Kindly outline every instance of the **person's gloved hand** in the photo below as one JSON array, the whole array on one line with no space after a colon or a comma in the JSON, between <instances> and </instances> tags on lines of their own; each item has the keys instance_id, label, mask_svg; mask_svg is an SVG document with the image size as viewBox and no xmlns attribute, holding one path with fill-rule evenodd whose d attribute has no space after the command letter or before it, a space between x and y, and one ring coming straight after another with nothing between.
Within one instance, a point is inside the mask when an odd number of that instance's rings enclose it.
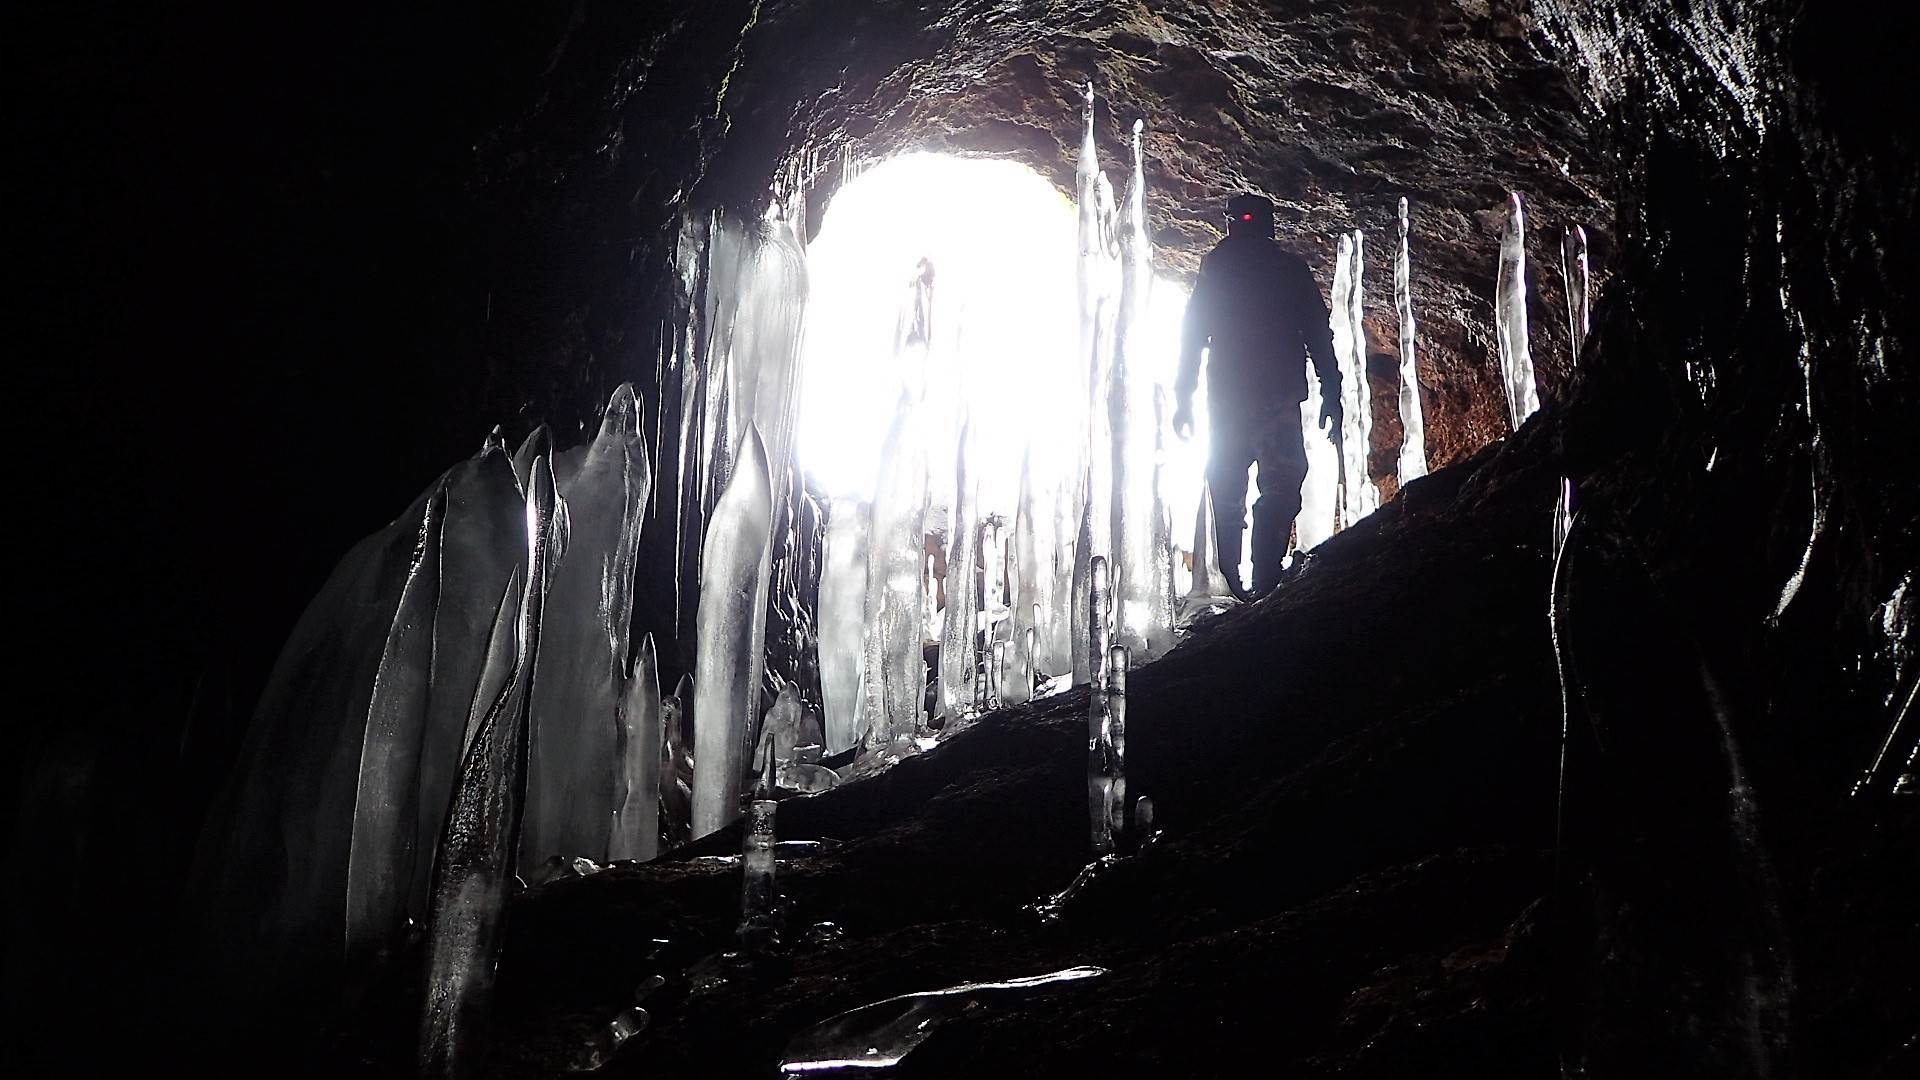
<instances>
[{"instance_id":1,"label":"person's gloved hand","mask_svg":"<svg viewBox=\"0 0 1920 1080\"><path fill-rule=\"evenodd\" d=\"M1191 401L1183 401L1177 404L1171 423L1176 434L1183 440L1191 437L1193 426L1193 419Z\"/></svg>"},{"instance_id":2,"label":"person's gloved hand","mask_svg":"<svg viewBox=\"0 0 1920 1080\"><path fill-rule=\"evenodd\" d=\"M1319 421L1322 430L1326 431L1330 439L1337 445L1339 441L1344 417L1342 407L1338 401L1333 399L1324 399Z\"/></svg>"}]
</instances>

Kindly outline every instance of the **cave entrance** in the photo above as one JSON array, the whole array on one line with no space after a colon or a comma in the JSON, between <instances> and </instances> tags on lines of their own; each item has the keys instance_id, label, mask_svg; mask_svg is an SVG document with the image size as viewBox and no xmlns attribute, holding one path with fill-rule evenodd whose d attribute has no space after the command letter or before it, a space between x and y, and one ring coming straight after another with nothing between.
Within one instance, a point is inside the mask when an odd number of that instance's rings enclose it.
<instances>
[{"instance_id":1,"label":"cave entrance","mask_svg":"<svg viewBox=\"0 0 1920 1080\"><path fill-rule=\"evenodd\" d=\"M1077 227L1073 202L1045 177L1018 162L911 153L882 161L841 186L825 210L819 232L808 247L809 299L805 322L797 459L816 491L871 499L886 434L902 390L918 398L933 507L949 505L962 418L971 422L981 513L1014 516L1023 458L1031 452L1036 488L1066 483L1079 460L1072 410L1086 408L1078 370ZM1138 371L1171 391L1187 290L1179 281L1156 277ZM1191 443L1168 437L1163 482L1180 546L1188 544L1203 471L1206 441L1203 414ZM932 270L923 342L915 331L915 283L924 261Z\"/></svg>"}]
</instances>

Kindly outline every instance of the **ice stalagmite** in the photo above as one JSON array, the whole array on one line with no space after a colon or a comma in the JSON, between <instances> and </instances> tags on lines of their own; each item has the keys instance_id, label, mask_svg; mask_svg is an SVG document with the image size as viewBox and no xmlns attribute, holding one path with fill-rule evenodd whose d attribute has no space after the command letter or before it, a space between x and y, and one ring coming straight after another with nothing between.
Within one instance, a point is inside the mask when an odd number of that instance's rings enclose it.
<instances>
[{"instance_id":1,"label":"ice stalagmite","mask_svg":"<svg viewBox=\"0 0 1920 1080\"><path fill-rule=\"evenodd\" d=\"M903 393L882 451L881 471L874 501L874 523L870 541L867 607L868 746L872 751L896 755L910 753L921 727L925 678L923 613L924 531L927 491L923 451L912 399Z\"/></svg>"},{"instance_id":2,"label":"ice stalagmite","mask_svg":"<svg viewBox=\"0 0 1920 1080\"><path fill-rule=\"evenodd\" d=\"M552 466L553 452L553 441L550 429L544 423L530 431L512 456L512 466L522 492L528 491L533 461L545 457Z\"/></svg>"},{"instance_id":3,"label":"ice stalagmite","mask_svg":"<svg viewBox=\"0 0 1920 1080\"><path fill-rule=\"evenodd\" d=\"M1093 571L1097 559L1103 565L1105 557L1094 555L1092 496L1083 499L1080 521L1074 545L1071 598L1072 616L1072 685L1090 684L1098 660L1090 650L1094 629L1090 619ZM1091 488L1091 483L1082 485L1083 491Z\"/></svg>"},{"instance_id":4,"label":"ice stalagmite","mask_svg":"<svg viewBox=\"0 0 1920 1080\"><path fill-rule=\"evenodd\" d=\"M1047 601L1039 621L1043 632L1042 651L1047 659L1041 669L1050 676L1072 672L1075 652L1073 631L1079 620L1071 611L1075 590L1076 540L1083 510L1084 478L1078 471L1064 475L1055 474L1054 483L1044 508L1050 522L1035 521L1036 534L1039 556L1035 573L1051 575Z\"/></svg>"},{"instance_id":5,"label":"ice stalagmite","mask_svg":"<svg viewBox=\"0 0 1920 1080\"><path fill-rule=\"evenodd\" d=\"M1090 735L1089 790L1094 846L1096 855L1110 854L1127 846L1127 789L1124 764L1128 674L1131 662L1130 651L1123 644L1110 646L1102 688L1097 695L1100 700Z\"/></svg>"},{"instance_id":6,"label":"ice stalagmite","mask_svg":"<svg viewBox=\"0 0 1920 1080\"><path fill-rule=\"evenodd\" d=\"M1031 444L1022 459L1018 499L1014 519L1012 583L1012 634L1016 645L1024 640L1025 631L1033 629L1033 647L1025 661L1037 671L1058 670L1053 660L1052 637L1053 596L1056 589L1054 522L1050 501L1043 501L1035 486Z\"/></svg>"},{"instance_id":7,"label":"ice stalagmite","mask_svg":"<svg viewBox=\"0 0 1920 1080\"><path fill-rule=\"evenodd\" d=\"M1341 370L1343 416L1340 444L1342 458L1340 520L1342 528L1349 527L1379 506L1379 493L1369 474L1368 461L1371 438L1371 396L1366 371L1366 344L1363 321L1363 232L1356 230L1340 237L1331 316L1334 346Z\"/></svg>"},{"instance_id":8,"label":"ice stalagmite","mask_svg":"<svg viewBox=\"0 0 1920 1080\"><path fill-rule=\"evenodd\" d=\"M619 780L606 858L610 860L650 860L658 854L660 835L660 790L663 753L662 701L654 639L650 633L642 639L630 676L626 679L620 713L621 728L618 748Z\"/></svg>"},{"instance_id":9,"label":"ice stalagmite","mask_svg":"<svg viewBox=\"0 0 1920 1080\"><path fill-rule=\"evenodd\" d=\"M781 918L780 899L777 887L777 845L776 820L778 804L774 799L772 749L768 748L763 754L760 776L747 809L747 818L742 843L741 919L736 931L741 950L749 955L778 946Z\"/></svg>"},{"instance_id":10,"label":"ice stalagmite","mask_svg":"<svg viewBox=\"0 0 1920 1080\"><path fill-rule=\"evenodd\" d=\"M366 724L373 705L375 684L407 583L421 568L422 538L430 505L439 505L442 478L385 528L361 541L341 559L294 627L263 689L235 769L238 782L210 813L195 858L186 907L205 937L196 948L218 988L233 988L236 1000L221 1003L222 1012L239 1016L248 1004L241 988L298 977L313 985L339 976L344 955L349 863Z\"/></svg>"},{"instance_id":11,"label":"ice stalagmite","mask_svg":"<svg viewBox=\"0 0 1920 1080\"><path fill-rule=\"evenodd\" d=\"M1562 242L1562 262L1570 339L1570 358L1572 365L1577 366L1582 348L1590 329L1590 273L1587 237L1583 226L1574 225L1565 230Z\"/></svg>"},{"instance_id":12,"label":"ice stalagmite","mask_svg":"<svg viewBox=\"0 0 1920 1080\"><path fill-rule=\"evenodd\" d=\"M1155 453L1152 471L1152 514L1149 552L1151 560L1150 631L1145 658L1150 659L1163 655L1173 647L1179 607L1174 574L1174 552L1171 511L1164 497L1166 414L1166 388L1157 384L1154 389Z\"/></svg>"},{"instance_id":13,"label":"ice stalagmite","mask_svg":"<svg viewBox=\"0 0 1920 1080\"><path fill-rule=\"evenodd\" d=\"M1206 612L1223 610L1237 603L1230 586L1219 564L1215 520L1210 490L1203 485L1194 527L1192 584L1181 605L1180 617L1183 624Z\"/></svg>"},{"instance_id":14,"label":"ice stalagmite","mask_svg":"<svg viewBox=\"0 0 1920 1080\"><path fill-rule=\"evenodd\" d=\"M514 664L505 684L481 715L461 765L435 861L426 955L426 987L419 1041L419 1074L424 1077L462 1077L469 1073L479 1033L486 1020L500 948L525 793L531 693L536 676L548 572L557 547L555 483L547 457L540 456L528 465L526 522L528 545L525 574L517 590L510 587L500 603L519 607L512 629ZM489 645L497 656L504 642Z\"/></svg>"},{"instance_id":15,"label":"ice stalagmite","mask_svg":"<svg viewBox=\"0 0 1920 1080\"><path fill-rule=\"evenodd\" d=\"M528 794L520 864L524 875L553 854L605 859L617 784L621 692L627 667L632 585L640 525L651 483L637 399L630 383L612 394L597 436L587 448L559 455L555 474L568 525L566 554L554 568L544 619L544 647L533 692ZM559 464L577 462L562 475Z\"/></svg>"},{"instance_id":16,"label":"ice stalagmite","mask_svg":"<svg viewBox=\"0 0 1920 1080\"><path fill-rule=\"evenodd\" d=\"M526 549L524 499L510 459L495 433L478 454L448 471L446 482L446 521L440 549L438 602L434 616L432 671L429 683L428 715L419 755L415 871L408 912L423 921L433 852L441 833L455 775L469 737L472 704L483 669L501 592L511 574L521 567Z\"/></svg>"},{"instance_id":17,"label":"ice stalagmite","mask_svg":"<svg viewBox=\"0 0 1920 1080\"><path fill-rule=\"evenodd\" d=\"M1112 646L1108 631L1110 592L1109 577L1105 558L1096 556L1092 561L1089 600L1090 650L1097 659L1091 670L1089 709L1089 751L1088 788L1092 845L1097 856L1113 852L1114 840L1107 812L1112 775L1106 747L1110 716L1109 687L1106 670Z\"/></svg>"},{"instance_id":18,"label":"ice stalagmite","mask_svg":"<svg viewBox=\"0 0 1920 1080\"><path fill-rule=\"evenodd\" d=\"M1552 520L1551 537L1551 549L1557 559L1571 529L1575 508L1575 487L1571 478L1561 477L1558 494Z\"/></svg>"},{"instance_id":19,"label":"ice stalagmite","mask_svg":"<svg viewBox=\"0 0 1920 1080\"><path fill-rule=\"evenodd\" d=\"M1144 124L1136 119L1133 128L1133 158L1130 182L1119 225L1121 284L1107 405L1111 439L1110 550L1115 574L1114 631L1117 641L1146 656L1149 638L1159 636L1155 617L1152 543L1153 525L1155 430L1151 381L1147 376L1148 350L1143 336L1152 282L1151 249L1145 226L1144 177L1141 141Z\"/></svg>"},{"instance_id":20,"label":"ice stalagmite","mask_svg":"<svg viewBox=\"0 0 1920 1080\"><path fill-rule=\"evenodd\" d=\"M1340 433L1319 422L1321 385L1318 375L1311 364L1305 372L1309 395L1300 405L1304 447L1309 469L1301 488L1301 509L1295 521L1297 547L1303 551L1312 549L1334 534L1339 497L1339 479L1341 471L1341 452L1337 442Z\"/></svg>"},{"instance_id":21,"label":"ice stalagmite","mask_svg":"<svg viewBox=\"0 0 1920 1080\"><path fill-rule=\"evenodd\" d=\"M838 777L819 765L823 747L823 735L818 715L802 701L796 684L788 683L780 691L773 706L767 711L753 759L764 763L770 753L773 765L772 780L775 786L788 790L809 792L823 790L833 785Z\"/></svg>"},{"instance_id":22,"label":"ice stalagmite","mask_svg":"<svg viewBox=\"0 0 1920 1080\"><path fill-rule=\"evenodd\" d=\"M443 484L426 504L418 545L386 637L364 723L347 869L345 942L350 971L381 953L404 925L406 895L413 876L418 790L416 779L422 735L425 726L433 645L434 611L439 598L439 561L447 495Z\"/></svg>"},{"instance_id":23,"label":"ice stalagmite","mask_svg":"<svg viewBox=\"0 0 1920 1080\"><path fill-rule=\"evenodd\" d=\"M946 599L939 654L939 711L951 730L975 711L975 675L978 664L977 645L979 595L977 533L978 481L972 474L973 438L971 423L963 423L955 457L955 491L949 523L945 592Z\"/></svg>"},{"instance_id":24,"label":"ice stalagmite","mask_svg":"<svg viewBox=\"0 0 1920 1080\"><path fill-rule=\"evenodd\" d=\"M808 293L805 257L792 226L776 217L766 217L749 229L748 250L737 281L739 294L729 360L732 445L743 445L745 424L752 423L761 435L772 475L782 475L791 456L798 398L801 325Z\"/></svg>"},{"instance_id":25,"label":"ice stalagmite","mask_svg":"<svg viewBox=\"0 0 1920 1080\"><path fill-rule=\"evenodd\" d=\"M1538 409L1539 405L1528 341L1527 293L1524 250L1525 218L1522 197L1517 193L1511 193L1508 202L1508 213L1501 237L1494 301L1497 346L1507 398L1511 428L1516 430Z\"/></svg>"},{"instance_id":26,"label":"ice stalagmite","mask_svg":"<svg viewBox=\"0 0 1920 1080\"><path fill-rule=\"evenodd\" d=\"M750 747L757 732L770 563L771 495L767 464L757 431L751 425L730 482L714 508L703 549L694 679L695 744L691 832L696 839L725 827L739 816Z\"/></svg>"},{"instance_id":27,"label":"ice stalagmite","mask_svg":"<svg viewBox=\"0 0 1920 1080\"><path fill-rule=\"evenodd\" d=\"M865 614L871 517L868 507L854 497L839 497L830 504L818 601L818 653L825 722L826 754L837 755L857 745L861 736L861 683L865 666Z\"/></svg>"},{"instance_id":28,"label":"ice stalagmite","mask_svg":"<svg viewBox=\"0 0 1920 1080\"><path fill-rule=\"evenodd\" d=\"M1397 217L1399 246L1396 253L1394 275L1394 294L1399 326L1400 363L1399 411L1403 430L1403 440L1398 459L1398 481L1403 486L1412 480L1427 474L1423 416L1417 373L1416 332L1410 293L1409 222L1408 202L1404 197L1399 200Z\"/></svg>"},{"instance_id":29,"label":"ice stalagmite","mask_svg":"<svg viewBox=\"0 0 1920 1080\"><path fill-rule=\"evenodd\" d=\"M1114 267L1109 246L1112 230L1112 187L1099 167L1094 131L1094 92L1091 82L1086 86L1083 136L1076 168L1076 197L1079 222L1077 270L1080 336L1080 361L1085 380L1084 455L1079 475L1083 478L1074 509L1079 523L1073 558L1073 597L1068 614L1075 624L1072 636L1074 683L1086 680L1085 571L1093 557L1110 555L1113 486L1110 399L1116 306L1113 302Z\"/></svg>"},{"instance_id":30,"label":"ice stalagmite","mask_svg":"<svg viewBox=\"0 0 1920 1080\"><path fill-rule=\"evenodd\" d=\"M671 848L691 841L693 767L690 747L693 727L691 715L694 692L691 675L683 675L674 693L663 700L662 723L664 729L660 775L662 848Z\"/></svg>"}]
</instances>

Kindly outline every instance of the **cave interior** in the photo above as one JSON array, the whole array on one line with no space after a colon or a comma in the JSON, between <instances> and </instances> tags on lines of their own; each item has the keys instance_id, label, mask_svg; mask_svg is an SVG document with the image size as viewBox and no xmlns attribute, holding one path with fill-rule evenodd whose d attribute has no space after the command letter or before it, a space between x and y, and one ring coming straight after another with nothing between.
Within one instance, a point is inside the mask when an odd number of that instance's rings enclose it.
<instances>
[{"instance_id":1,"label":"cave interior","mask_svg":"<svg viewBox=\"0 0 1920 1080\"><path fill-rule=\"evenodd\" d=\"M1107 974L1011 997L976 996L895 1068L903 1075L1641 1076L1913 1076L1920 1063L1914 581L1920 558L1916 282L1914 72L1871 4L1764 0L1297 0L1285 3L765 0L575 1L481 9L330 5L64 8L20 16L19 201L27 452L24 694L17 696L5 985L11 1059L106 1075L120 1062L193 1062L210 1075L405 1076L413 1071L422 987L417 933L363 979L288 947L269 960L210 945L189 879L219 848L275 656L337 560L498 428L511 446L543 423L561 448L589 440L615 386L635 385L661 491L679 491L671 407L701 320L684 268L713 230L783 213L810 237L841 184L912 150L1020 162L1071 195L1088 82L1101 158L1117 175L1140 117L1155 272L1190 282L1233 193L1262 192L1324 289L1342 230L1368 231L1366 342L1381 509L1326 542L1296 581L1203 627L1131 680L1128 783L1153 799L1161 839L1088 882L1049 920L1032 911L1087 864L1085 687L992 714L936 751L780 810L780 838L838 842L780 865L791 940L776 961L710 985L696 967L732 939L740 904L737 826L665 855L515 892L479 1076L562 1075L646 986L650 1024L603 1064L607 1075L770 1076L798 1031L892 995L1098 964ZM1494 262L1508 193L1519 191L1533 223L1527 299L1542 409L1509 433L1493 339ZM1431 475L1399 487L1390 241L1399 198L1413 206L1414 295ZM663 499L643 533L633 629L656 635L667 682L694 664L685 544ZM1592 326L1575 364L1557 255L1560 229L1586 229L1595 274ZM1578 518L1558 552L1549 525L1563 477L1579 490Z\"/></svg>"}]
</instances>

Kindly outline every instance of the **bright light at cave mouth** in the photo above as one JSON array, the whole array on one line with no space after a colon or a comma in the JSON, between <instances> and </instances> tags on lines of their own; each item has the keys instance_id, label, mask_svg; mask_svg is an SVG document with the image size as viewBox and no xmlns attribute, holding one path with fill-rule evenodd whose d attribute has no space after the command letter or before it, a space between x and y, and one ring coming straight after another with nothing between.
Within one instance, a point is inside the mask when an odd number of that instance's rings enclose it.
<instances>
[{"instance_id":1,"label":"bright light at cave mouth","mask_svg":"<svg viewBox=\"0 0 1920 1080\"><path fill-rule=\"evenodd\" d=\"M972 417L982 509L1011 515L1017 496L1022 455L1032 446L1037 481L1049 483L1073 461L1068 410L1082 404L1077 375L1076 216L1071 200L1032 169L1018 163L914 153L883 161L840 188L825 211L820 231L808 248L809 293L804 340L798 447L800 465L825 494L871 497L884 440L903 388L925 383L919 428L927 446L936 504L950 488L961 415ZM897 327L911 299L911 282L923 257L934 267L932 333L923 373L896 354ZM1172 281L1159 282L1147 330L1151 378L1171 386L1185 291Z\"/></svg>"}]
</instances>

